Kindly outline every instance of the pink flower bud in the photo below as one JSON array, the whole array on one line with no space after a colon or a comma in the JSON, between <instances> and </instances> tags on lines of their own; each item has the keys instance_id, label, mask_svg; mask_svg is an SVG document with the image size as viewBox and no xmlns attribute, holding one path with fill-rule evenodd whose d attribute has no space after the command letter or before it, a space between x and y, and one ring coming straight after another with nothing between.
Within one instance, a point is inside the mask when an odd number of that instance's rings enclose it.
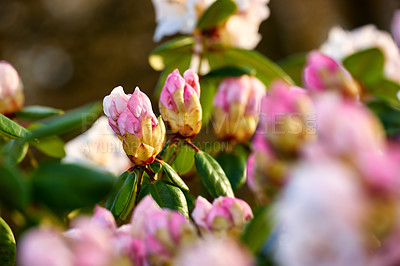
<instances>
[{"instance_id":1,"label":"pink flower bud","mask_svg":"<svg viewBox=\"0 0 400 266\"><path fill-rule=\"evenodd\" d=\"M341 64L337 62L333 59L325 55L318 51L313 51L308 54L307 58L307 62L305 67L303 77L305 86L311 90L318 91L322 91L333 90L341 92L345 96L352 98L357 99L359 98L360 88L357 82L353 79L351 75Z\"/></svg>"},{"instance_id":2,"label":"pink flower bud","mask_svg":"<svg viewBox=\"0 0 400 266\"><path fill-rule=\"evenodd\" d=\"M212 206L207 200L200 196L199 196L196 201L195 207L192 213L192 217L196 224L201 230L204 233L211 232L222 235L238 235L245 225L253 216L251 209L247 203L241 199L225 197L221 196L213 201Z\"/></svg>"},{"instance_id":3,"label":"pink flower bud","mask_svg":"<svg viewBox=\"0 0 400 266\"><path fill-rule=\"evenodd\" d=\"M214 116L215 124L214 129L218 137L222 139L234 139L240 142L244 142L251 138L254 133L258 123L261 99L266 93L266 87L257 78L244 75L243 76L227 78L220 83L218 91L214 99Z\"/></svg>"},{"instance_id":4,"label":"pink flower bud","mask_svg":"<svg viewBox=\"0 0 400 266\"><path fill-rule=\"evenodd\" d=\"M124 151L135 165L142 165L151 163L161 150L165 139L165 127L161 117L157 119L153 113L151 103L148 97L137 88L135 90L133 94L126 95L121 87L116 87L110 95L105 97L103 103L104 111L108 118L109 124L117 135L122 140Z\"/></svg>"},{"instance_id":5,"label":"pink flower bud","mask_svg":"<svg viewBox=\"0 0 400 266\"><path fill-rule=\"evenodd\" d=\"M196 231L192 224L181 214L179 212L160 208L150 195L143 198L133 212L132 221L132 231L134 236L144 241L150 262L157 264L170 262L173 257L177 253L179 249L188 244L193 242L196 238Z\"/></svg>"},{"instance_id":6,"label":"pink flower bud","mask_svg":"<svg viewBox=\"0 0 400 266\"><path fill-rule=\"evenodd\" d=\"M295 154L302 145L309 140L315 138L315 117L311 100L304 89L297 87L290 86L283 82L279 81L272 84L271 88L268 93L264 98L261 104L260 123L260 133L265 134L267 139L273 150L278 151L289 156Z\"/></svg>"},{"instance_id":7,"label":"pink flower bud","mask_svg":"<svg viewBox=\"0 0 400 266\"><path fill-rule=\"evenodd\" d=\"M20 80L19 76L17 72L12 65L5 61L0 61L0 113L4 114L8 114L13 113L21 109L23 105L24 101L24 95L22 89L22 84Z\"/></svg>"},{"instance_id":8,"label":"pink flower bud","mask_svg":"<svg viewBox=\"0 0 400 266\"><path fill-rule=\"evenodd\" d=\"M34 229L27 232L20 241L18 247L18 265L25 266L31 266L54 265L66 266L73 265L73 253L69 249L64 239L60 236L59 232L48 229Z\"/></svg>"},{"instance_id":9,"label":"pink flower bud","mask_svg":"<svg viewBox=\"0 0 400 266\"><path fill-rule=\"evenodd\" d=\"M173 133L178 133L185 137L193 137L200 131L202 122L202 110L199 99L200 93L199 77L192 69L186 70L182 78L177 68L168 76L164 87L161 92L159 106L160 112L163 118L169 125Z\"/></svg>"}]
</instances>

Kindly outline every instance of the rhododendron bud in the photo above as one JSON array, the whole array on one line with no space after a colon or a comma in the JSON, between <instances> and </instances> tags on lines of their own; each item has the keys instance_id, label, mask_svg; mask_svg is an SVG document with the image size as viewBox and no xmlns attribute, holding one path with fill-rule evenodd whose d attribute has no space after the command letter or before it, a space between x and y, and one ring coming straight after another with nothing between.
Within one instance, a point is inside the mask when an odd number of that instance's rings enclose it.
<instances>
[{"instance_id":1,"label":"rhododendron bud","mask_svg":"<svg viewBox=\"0 0 400 266\"><path fill-rule=\"evenodd\" d=\"M199 99L200 95L200 87L198 75L191 69L187 70L182 77L180 74L178 69L175 69L167 78L166 82L161 92L159 106L161 115L170 127L173 133L178 133L184 137L192 137L199 133L202 123L202 110Z\"/></svg>"},{"instance_id":2,"label":"rhododendron bud","mask_svg":"<svg viewBox=\"0 0 400 266\"><path fill-rule=\"evenodd\" d=\"M208 202L205 198L199 196L196 201L194 209L192 213L192 217L196 224L201 230L204 233L210 232L222 235L226 235L227 234L235 236L239 234L246 224L253 216L250 206L244 201L240 199L220 196L220 197L214 200L212 204Z\"/></svg>"},{"instance_id":3,"label":"rhododendron bud","mask_svg":"<svg viewBox=\"0 0 400 266\"><path fill-rule=\"evenodd\" d=\"M19 76L17 72L12 65L5 61L0 61L0 113L4 114L8 114L13 113L21 109L23 105L24 101L24 95L22 89L22 84L20 80Z\"/></svg>"},{"instance_id":4,"label":"rhododendron bud","mask_svg":"<svg viewBox=\"0 0 400 266\"><path fill-rule=\"evenodd\" d=\"M233 139L240 142L244 142L251 138L254 133L258 123L259 118L260 106L262 98L266 93L266 88L261 81L254 77L244 75L240 77L225 78L219 86L218 91L214 99L214 120L215 122L214 129L217 136L222 139Z\"/></svg>"},{"instance_id":5,"label":"rhododendron bud","mask_svg":"<svg viewBox=\"0 0 400 266\"><path fill-rule=\"evenodd\" d=\"M165 138L165 126L160 116L157 120L152 110L151 102L148 97L137 88L135 90L133 94L125 94L122 87L117 87L112 91L110 95L105 97L103 102L104 112L108 117L109 124L122 142L124 150L133 163L137 165L142 165L152 163L162 148Z\"/></svg>"},{"instance_id":6,"label":"rhododendron bud","mask_svg":"<svg viewBox=\"0 0 400 266\"><path fill-rule=\"evenodd\" d=\"M132 231L134 236L143 240L146 245L147 253L151 262L158 265L159 264L167 263L175 256L179 249L188 244L194 242L197 236L194 226L181 214L179 212L160 208L151 196L146 196L138 205L133 212L132 221Z\"/></svg>"},{"instance_id":7,"label":"rhododendron bud","mask_svg":"<svg viewBox=\"0 0 400 266\"><path fill-rule=\"evenodd\" d=\"M278 151L282 154L291 155L296 154L299 148L306 142L315 137L315 117L311 100L305 90L301 88L290 86L285 83L279 81L272 84L271 88L263 100L261 105L260 120L260 132L265 134L273 150Z\"/></svg>"},{"instance_id":8,"label":"rhododendron bud","mask_svg":"<svg viewBox=\"0 0 400 266\"><path fill-rule=\"evenodd\" d=\"M350 98L359 99L360 88L357 82L353 79L351 75L342 65L331 58L318 51L313 51L307 55L307 62L305 68L304 67L303 79L305 87L311 90L317 91L321 91L334 90L341 92L345 96Z\"/></svg>"}]
</instances>

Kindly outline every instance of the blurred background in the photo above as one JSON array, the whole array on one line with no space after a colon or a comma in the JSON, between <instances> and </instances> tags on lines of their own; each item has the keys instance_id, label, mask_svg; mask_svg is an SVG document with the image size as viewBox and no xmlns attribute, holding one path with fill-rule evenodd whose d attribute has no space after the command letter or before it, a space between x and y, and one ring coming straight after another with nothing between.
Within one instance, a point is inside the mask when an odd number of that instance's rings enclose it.
<instances>
[{"instance_id":1,"label":"blurred background","mask_svg":"<svg viewBox=\"0 0 400 266\"><path fill-rule=\"evenodd\" d=\"M156 84L159 73L151 69L147 60L150 51L159 44L153 42L152 38L155 27L154 12L151 0L132 0L128 1L100 0L0 0L0 60L6 60L15 66L23 80L27 105L37 104L66 109L72 108L94 100L100 100L118 85L124 86L126 92L131 92L138 85L142 90L151 95ZM347 30L370 23L374 24L380 29L389 31L394 10L400 7L400 0L272 0L269 4L271 15L261 26L262 40L256 49L274 60L278 60L289 54L317 49L326 38L331 26L340 25Z\"/></svg>"}]
</instances>

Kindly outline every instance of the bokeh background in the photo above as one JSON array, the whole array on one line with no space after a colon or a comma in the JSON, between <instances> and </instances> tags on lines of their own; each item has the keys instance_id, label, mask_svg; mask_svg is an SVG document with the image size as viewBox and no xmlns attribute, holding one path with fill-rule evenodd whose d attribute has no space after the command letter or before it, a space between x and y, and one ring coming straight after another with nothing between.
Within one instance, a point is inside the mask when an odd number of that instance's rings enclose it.
<instances>
[{"instance_id":1,"label":"bokeh background","mask_svg":"<svg viewBox=\"0 0 400 266\"><path fill-rule=\"evenodd\" d=\"M155 29L154 12L151 0L128 0L122 1L108 0L0 0L0 59L9 61L19 72L24 84L27 105L38 104L67 109L81 105L90 101L99 100L109 93L116 85L122 85L128 93L138 86L151 95L156 84L159 73L151 69L147 60L150 51L158 45L151 40ZM390 23L395 9L400 7L400 0L270 0L271 15L262 25L260 30L264 38L256 49L274 60L278 60L289 54L306 51L317 48L326 39L330 28L335 25L340 25L346 29L350 29L371 23L384 30L390 30Z\"/></svg>"}]
</instances>

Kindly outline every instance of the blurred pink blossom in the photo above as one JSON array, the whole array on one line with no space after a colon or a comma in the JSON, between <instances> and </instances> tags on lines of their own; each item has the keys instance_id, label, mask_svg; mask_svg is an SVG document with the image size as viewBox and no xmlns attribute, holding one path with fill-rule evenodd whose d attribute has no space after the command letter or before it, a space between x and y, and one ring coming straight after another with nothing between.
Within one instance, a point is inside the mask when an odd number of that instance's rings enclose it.
<instances>
[{"instance_id":1,"label":"blurred pink blossom","mask_svg":"<svg viewBox=\"0 0 400 266\"><path fill-rule=\"evenodd\" d=\"M18 73L12 65L5 61L0 61L0 113L4 114L8 114L13 113L23 108L24 101L24 95L22 89L22 84L19 77Z\"/></svg>"},{"instance_id":2,"label":"blurred pink blossom","mask_svg":"<svg viewBox=\"0 0 400 266\"><path fill-rule=\"evenodd\" d=\"M195 207L192 213L192 217L196 224L204 234L211 232L220 235L238 235L247 223L253 216L250 206L244 201L240 199L220 196L220 197L214 200L212 204L208 202L205 198L199 196L196 201Z\"/></svg>"}]
</instances>

